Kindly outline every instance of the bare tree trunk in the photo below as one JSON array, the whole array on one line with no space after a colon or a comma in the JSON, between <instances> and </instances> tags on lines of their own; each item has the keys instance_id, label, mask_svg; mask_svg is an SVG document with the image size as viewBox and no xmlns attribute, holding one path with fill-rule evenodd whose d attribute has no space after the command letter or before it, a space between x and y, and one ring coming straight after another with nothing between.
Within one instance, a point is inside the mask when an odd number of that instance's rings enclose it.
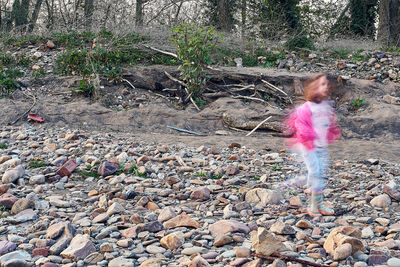
<instances>
[{"instance_id":1,"label":"bare tree trunk","mask_svg":"<svg viewBox=\"0 0 400 267\"><path fill-rule=\"evenodd\" d=\"M218 0L217 2L218 16L219 24L221 31L228 32L230 32L232 29L233 28L231 15L228 0Z\"/></svg>"},{"instance_id":2,"label":"bare tree trunk","mask_svg":"<svg viewBox=\"0 0 400 267\"><path fill-rule=\"evenodd\" d=\"M400 22L399 24L400 16L400 2L397 0L381 0L379 5L379 18L378 35L378 39L383 45L390 46L394 46L398 47L400 44Z\"/></svg>"},{"instance_id":3,"label":"bare tree trunk","mask_svg":"<svg viewBox=\"0 0 400 267\"><path fill-rule=\"evenodd\" d=\"M33 10L31 21L28 30L30 32L32 32L36 24L39 14L43 0L37 0L35 5L34 12Z\"/></svg>"},{"instance_id":4,"label":"bare tree trunk","mask_svg":"<svg viewBox=\"0 0 400 267\"><path fill-rule=\"evenodd\" d=\"M247 11L247 0L241 0L241 34L242 38L244 38L246 29Z\"/></svg>"},{"instance_id":5,"label":"bare tree trunk","mask_svg":"<svg viewBox=\"0 0 400 267\"><path fill-rule=\"evenodd\" d=\"M94 10L94 0L85 0L84 8L85 20L85 26L86 30L90 31L92 26L92 18Z\"/></svg>"},{"instance_id":6,"label":"bare tree trunk","mask_svg":"<svg viewBox=\"0 0 400 267\"><path fill-rule=\"evenodd\" d=\"M102 23L102 29L106 29L106 26L108 25L106 25L109 18L110 13L111 9L111 5L113 4L108 4L104 18L103 22Z\"/></svg>"},{"instance_id":7,"label":"bare tree trunk","mask_svg":"<svg viewBox=\"0 0 400 267\"><path fill-rule=\"evenodd\" d=\"M49 0L46 0L45 0L47 11L47 20L46 27L51 30L53 29L54 25L54 0L50 0L52 2L49 2Z\"/></svg>"},{"instance_id":8,"label":"bare tree trunk","mask_svg":"<svg viewBox=\"0 0 400 267\"><path fill-rule=\"evenodd\" d=\"M143 0L136 0L136 8L135 25L138 26L142 26L143 24L143 5L145 1Z\"/></svg>"},{"instance_id":9,"label":"bare tree trunk","mask_svg":"<svg viewBox=\"0 0 400 267\"><path fill-rule=\"evenodd\" d=\"M21 31L21 32L25 32L26 31L26 27L28 23L28 16L29 12L30 0L21 0L20 10L19 15L20 13L20 25L17 26L22 26Z\"/></svg>"}]
</instances>

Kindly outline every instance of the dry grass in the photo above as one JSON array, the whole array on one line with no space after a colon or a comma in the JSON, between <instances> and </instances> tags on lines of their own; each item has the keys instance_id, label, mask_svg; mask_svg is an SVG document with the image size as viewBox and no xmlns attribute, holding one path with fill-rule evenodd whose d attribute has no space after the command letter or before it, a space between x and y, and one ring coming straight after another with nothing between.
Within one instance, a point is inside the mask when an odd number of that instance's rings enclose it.
<instances>
[{"instance_id":1,"label":"dry grass","mask_svg":"<svg viewBox=\"0 0 400 267\"><path fill-rule=\"evenodd\" d=\"M317 49L325 49L329 50L336 49L344 49L353 51L362 50L368 51L379 50L382 46L379 42L368 39L342 39L338 40L332 40L315 42L317 43L315 45Z\"/></svg>"}]
</instances>

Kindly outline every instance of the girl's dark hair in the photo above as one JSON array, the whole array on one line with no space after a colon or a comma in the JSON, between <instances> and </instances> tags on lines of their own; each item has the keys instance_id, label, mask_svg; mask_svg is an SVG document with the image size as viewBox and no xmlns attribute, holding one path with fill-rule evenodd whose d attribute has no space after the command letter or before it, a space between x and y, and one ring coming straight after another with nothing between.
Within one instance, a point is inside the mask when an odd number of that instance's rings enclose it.
<instances>
[{"instance_id":1,"label":"girl's dark hair","mask_svg":"<svg viewBox=\"0 0 400 267\"><path fill-rule=\"evenodd\" d=\"M323 77L329 78L328 77L328 75L324 73L320 73L320 74L315 75L303 82L303 90L306 101L310 101L315 102L315 100L319 97L315 92L317 88L317 86L316 81Z\"/></svg>"}]
</instances>

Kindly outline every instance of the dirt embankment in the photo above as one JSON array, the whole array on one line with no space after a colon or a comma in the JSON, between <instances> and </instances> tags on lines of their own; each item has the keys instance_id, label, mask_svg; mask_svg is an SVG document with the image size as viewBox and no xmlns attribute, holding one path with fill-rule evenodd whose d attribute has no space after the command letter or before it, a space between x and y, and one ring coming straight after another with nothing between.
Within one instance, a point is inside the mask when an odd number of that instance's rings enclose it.
<instances>
[{"instance_id":1,"label":"dirt embankment","mask_svg":"<svg viewBox=\"0 0 400 267\"><path fill-rule=\"evenodd\" d=\"M276 136L279 124L285 114L288 103L283 103L281 96L263 101L254 101L244 98L236 97L226 90L217 97L209 97L210 103L198 112L190 103L185 109L177 108L178 96L169 93L164 89L178 88L177 84L169 79L163 72L167 71L176 76L177 70L172 67L135 67L127 71L126 79L130 81L131 85L109 86L104 89L104 98L100 101L91 101L86 98L69 95L71 83L68 78L57 78L44 83L42 87L32 89L29 95L35 95L35 103L31 111L45 118L45 123L36 127L61 127L114 133L133 136L149 142L176 143L182 142L192 145L212 145L225 147L234 141L255 149L284 148L283 139ZM397 162L400 157L400 108L393 99L398 89L395 83L385 85L364 80L350 79L343 84L336 99L339 122L343 132L343 140L332 147L332 158L346 158L360 160L371 158L379 158L386 161ZM259 88L260 80L265 80L281 89L295 102L296 85L310 74L254 68L223 68L219 71L213 72L211 81L216 89L227 84L256 85L253 87L264 91L269 88ZM14 99L0 99L1 126L8 125L32 106L33 100L25 93ZM246 138L247 131L269 116L273 117L261 126L260 130ZM204 134L200 136L183 133L167 127L172 126ZM127 109L118 110L111 104L115 103L127 103ZM356 106L351 102L356 99L365 100L360 106ZM28 123L24 115L16 124Z\"/></svg>"}]
</instances>

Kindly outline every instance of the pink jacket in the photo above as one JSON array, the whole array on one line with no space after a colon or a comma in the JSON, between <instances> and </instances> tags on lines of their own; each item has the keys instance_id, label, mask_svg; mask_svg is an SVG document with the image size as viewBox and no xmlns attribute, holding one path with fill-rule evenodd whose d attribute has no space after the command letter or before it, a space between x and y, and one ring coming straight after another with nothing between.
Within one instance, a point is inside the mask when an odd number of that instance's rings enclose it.
<instances>
[{"instance_id":1,"label":"pink jacket","mask_svg":"<svg viewBox=\"0 0 400 267\"><path fill-rule=\"evenodd\" d=\"M294 131L294 135L288 140L288 144L291 148L301 143L307 150L313 150L315 146L314 147L314 142L316 135L313 125L312 120L312 115L311 110L307 101L290 114L286 122L287 125L290 130ZM330 121L330 125L328 129L327 138L328 143L332 143L336 140L340 138L341 132L336 122L336 117L333 112Z\"/></svg>"}]
</instances>

